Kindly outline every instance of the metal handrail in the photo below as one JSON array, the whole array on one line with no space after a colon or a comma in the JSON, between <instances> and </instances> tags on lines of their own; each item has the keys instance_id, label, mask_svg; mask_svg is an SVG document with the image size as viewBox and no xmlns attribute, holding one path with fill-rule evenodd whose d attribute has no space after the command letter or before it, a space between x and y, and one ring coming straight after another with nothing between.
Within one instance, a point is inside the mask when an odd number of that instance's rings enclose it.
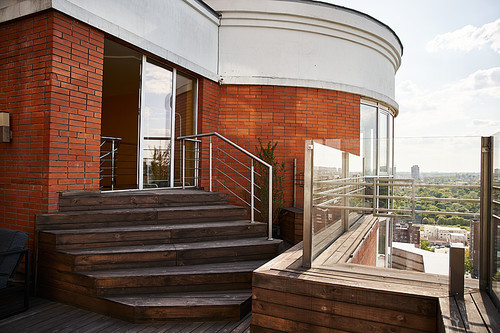
<instances>
[{"instance_id":1,"label":"metal handrail","mask_svg":"<svg viewBox=\"0 0 500 333\"><path fill-rule=\"evenodd\" d=\"M370 212L377 216L386 216L387 214L379 214L379 212L384 213L393 213L392 217L404 217L401 215L395 215L399 213L409 213L412 217L416 214L428 214L471 217L478 217L480 213L466 212L432 211L420 210L416 209L414 203L409 209L382 208L377 205L379 199L408 200L413 203L421 201L454 202L480 203L480 199L467 199L453 198L431 197L420 197L414 195L414 187L424 188L428 187L433 188L465 188L478 189L481 187L477 185L434 184L424 184L426 183L415 184L412 179L390 178L381 178L377 176L371 176L368 178L373 178L373 182L352 182L346 178L344 183L341 178L332 180L336 183L334 188L320 188L321 192L315 192L314 195L328 200L328 202L315 203L314 205L323 208L330 208L354 210L365 212ZM328 204L334 199L340 199L342 198L355 198L368 199L373 198L372 207L357 207L348 205L337 205L333 206ZM380 195L378 189L376 189L382 187L412 187L412 196ZM367 195L365 194L352 194L358 189L353 189L346 193L337 193L353 186L353 185L372 186L374 194ZM327 180L321 180L313 182L316 184L320 183L323 184L330 182ZM409 183L402 184L405 180Z\"/></svg>"},{"instance_id":2,"label":"metal handrail","mask_svg":"<svg viewBox=\"0 0 500 333\"><path fill-rule=\"evenodd\" d=\"M100 181L106 177L111 177L111 190L115 190L114 189L116 182L116 154L119 148L122 138L116 137L101 136L101 140L100 148L102 148L107 142L111 142L111 146L110 150L100 155ZM105 167L103 166L106 161L111 161L111 167ZM104 175L104 170L111 170L111 175ZM105 159L111 155L111 159Z\"/></svg>"},{"instance_id":3,"label":"metal handrail","mask_svg":"<svg viewBox=\"0 0 500 333\"><path fill-rule=\"evenodd\" d=\"M258 186L255 182L255 161L267 168L269 172L268 183L269 181L268 200L268 239L272 241L272 223L273 215L272 196L273 192L272 175L273 167L268 163L216 132L210 132L212 133L197 134L177 137L177 140L182 140L182 150L183 154L182 159L182 187L185 188L185 170L186 166L185 161L186 141L193 142L198 148L201 143L200 138L209 137L209 191L212 192L213 188L213 163L214 159L213 154L213 150L212 137L216 137L251 158L251 164L249 167L218 147L219 150L237 161L250 170L250 191L245 189L246 193L250 193L250 203L248 203L237 195L230 191L232 193L250 207L250 219L253 224L255 221L255 210L257 210L255 206L255 187ZM200 148L195 149L199 155L200 152ZM244 188L245 187L233 180L239 186ZM222 185L226 188L227 187L217 180Z\"/></svg>"}]
</instances>

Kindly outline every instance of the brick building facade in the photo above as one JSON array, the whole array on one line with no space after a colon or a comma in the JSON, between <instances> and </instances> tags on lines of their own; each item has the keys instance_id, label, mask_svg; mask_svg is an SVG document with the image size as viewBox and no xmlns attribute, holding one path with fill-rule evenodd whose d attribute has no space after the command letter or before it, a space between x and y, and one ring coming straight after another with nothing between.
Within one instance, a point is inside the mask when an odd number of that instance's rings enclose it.
<instances>
[{"instance_id":1,"label":"brick building facade","mask_svg":"<svg viewBox=\"0 0 500 333\"><path fill-rule=\"evenodd\" d=\"M302 1L276 4L272 0L265 12L251 7L257 4L241 1L230 3L242 17L232 18L226 1L178 0L136 10L142 4L132 1L125 10L117 1L111 1L104 7L78 0L65 0L60 3L48 4L42 1L34 1L24 8L18 0L1 6L0 25L0 111L9 113L13 136L11 142L0 144L0 227L29 231L32 247L37 214L58 211L58 193L68 191L98 191L100 187L100 144L109 124L104 115L110 112L103 91L106 75L110 75L104 63L108 60L133 59L138 65L151 61L176 75L177 71L191 80L194 86L193 131L199 133L218 132L252 153L260 141L278 142L277 159L285 164L284 180L285 206L292 206L293 160L298 159L297 171L302 172L305 139L344 139L344 150L360 154L361 104L366 103L385 109L391 120L397 113L397 104L394 100L394 75L400 63L402 45L392 30L371 17L336 6ZM287 26L274 26L279 20L271 19L267 32L259 28L260 16L287 17ZM162 29L148 31L140 22L149 13ZM226 22L243 20L248 12L258 16L239 30ZM137 121L137 112L143 117L145 107L127 102L128 114ZM317 24L302 25L302 14L322 24L330 32L318 31ZM113 43L131 51L123 56L112 53L107 47ZM334 31L344 29L351 16L357 19L341 38ZM137 90L135 99L142 102L144 92ZM297 191L297 206L302 205L302 192ZM235 44L244 40L251 52ZM139 139L130 150L141 150ZM136 158L138 178L142 163ZM141 180L131 186L141 189ZM118 89L128 83L117 81ZM135 84L139 84L141 79L139 71ZM340 54L338 49L351 50Z\"/></svg>"}]
</instances>

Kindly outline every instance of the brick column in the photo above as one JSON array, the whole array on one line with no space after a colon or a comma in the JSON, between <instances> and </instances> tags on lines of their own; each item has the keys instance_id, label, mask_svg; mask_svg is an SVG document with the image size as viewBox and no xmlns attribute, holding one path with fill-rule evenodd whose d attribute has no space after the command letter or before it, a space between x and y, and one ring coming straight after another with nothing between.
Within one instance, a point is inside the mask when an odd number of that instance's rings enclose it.
<instances>
[{"instance_id":1,"label":"brick column","mask_svg":"<svg viewBox=\"0 0 500 333\"><path fill-rule=\"evenodd\" d=\"M4 23L0 27L0 110L9 112L13 136L12 143L0 143L0 226L29 232L32 243L36 214L57 210L58 191L99 189L99 153L104 33L54 10Z\"/></svg>"}]
</instances>

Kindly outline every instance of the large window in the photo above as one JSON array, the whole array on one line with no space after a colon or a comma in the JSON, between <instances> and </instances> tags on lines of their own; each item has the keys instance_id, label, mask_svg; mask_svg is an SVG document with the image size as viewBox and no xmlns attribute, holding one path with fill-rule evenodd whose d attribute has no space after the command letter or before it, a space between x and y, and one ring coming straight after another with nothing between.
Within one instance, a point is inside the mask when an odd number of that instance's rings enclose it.
<instances>
[{"instance_id":1,"label":"large window","mask_svg":"<svg viewBox=\"0 0 500 333\"><path fill-rule=\"evenodd\" d=\"M364 160L364 170L366 176L391 176L393 172L393 116L389 109L377 103L366 102L361 103L360 125L361 154Z\"/></svg>"}]
</instances>

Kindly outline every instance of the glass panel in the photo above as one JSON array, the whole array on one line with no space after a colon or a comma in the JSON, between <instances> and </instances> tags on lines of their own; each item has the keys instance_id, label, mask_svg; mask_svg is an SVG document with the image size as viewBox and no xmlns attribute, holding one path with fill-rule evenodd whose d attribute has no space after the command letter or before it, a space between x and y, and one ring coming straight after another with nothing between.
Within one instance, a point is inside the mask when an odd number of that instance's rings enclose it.
<instances>
[{"instance_id":1,"label":"glass panel","mask_svg":"<svg viewBox=\"0 0 500 333\"><path fill-rule=\"evenodd\" d=\"M335 182L344 178L342 167L342 151L320 144L314 142L313 175L313 198L312 221L312 257L315 258L337 238L343 231L343 225L341 219L341 210L334 207L343 205L342 198L335 195L343 185ZM334 141L341 141L339 140L331 140L330 145L340 147L340 142L336 146Z\"/></svg>"},{"instance_id":2,"label":"glass panel","mask_svg":"<svg viewBox=\"0 0 500 333\"><path fill-rule=\"evenodd\" d=\"M500 132L493 136L493 176L492 205L492 228L493 236L492 275L491 288L498 301L500 298Z\"/></svg>"},{"instance_id":3,"label":"glass panel","mask_svg":"<svg viewBox=\"0 0 500 333\"><path fill-rule=\"evenodd\" d=\"M388 146L389 142L388 139L389 135L388 130L388 121L389 117L386 112L379 112L379 140L380 138L379 145L379 175L388 175L388 152L389 154Z\"/></svg>"},{"instance_id":4,"label":"glass panel","mask_svg":"<svg viewBox=\"0 0 500 333\"><path fill-rule=\"evenodd\" d=\"M176 79L176 94L175 117L175 137L185 136L195 134L195 114L194 109L195 103L195 93L196 81L193 79L177 72ZM186 186L194 186L195 178L194 176L195 164L194 142L186 142L186 158L186 169L185 178ZM182 147L180 141L176 141L175 154L174 153L175 175L175 186L182 186Z\"/></svg>"},{"instance_id":5,"label":"glass panel","mask_svg":"<svg viewBox=\"0 0 500 333\"><path fill-rule=\"evenodd\" d=\"M170 158L172 111L172 71L147 61L145 64L143 74L143 95L141 124L142 142L142 168L143 188L160 187L166 187L170 186Z\"/></svg>"},{"instance_id":6,"label":"glass panel","mask_svg":"<svg viewBox=\"0 0 500 333\"><path fill-rule=\"evenodd\" d=\"M376 175L377 142L377 107L361 104L360 134L361 144L361 153L365 163L364 170L366 176L371 176Z\"/></svg>"}]
</instances>

